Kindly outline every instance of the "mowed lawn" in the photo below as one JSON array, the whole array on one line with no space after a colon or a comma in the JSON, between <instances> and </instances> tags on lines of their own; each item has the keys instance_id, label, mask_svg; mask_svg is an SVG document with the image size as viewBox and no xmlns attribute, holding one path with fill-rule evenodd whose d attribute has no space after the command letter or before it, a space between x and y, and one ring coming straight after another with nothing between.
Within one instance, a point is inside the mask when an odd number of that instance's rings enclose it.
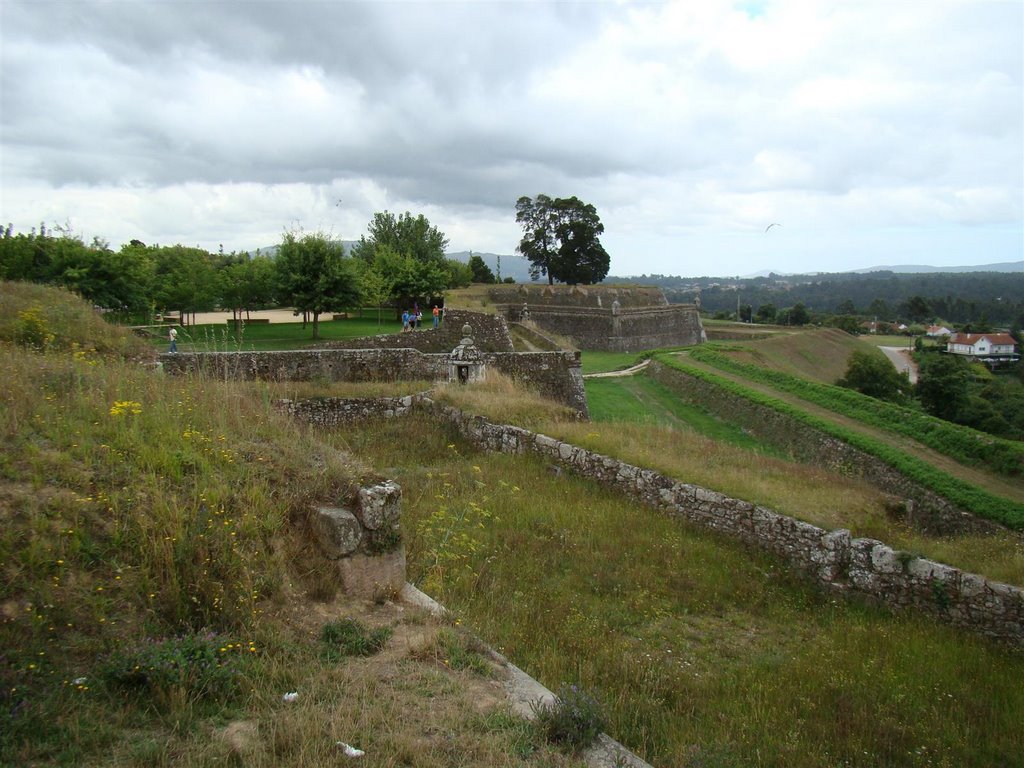
<instances>
[{"instance_id":1,"label":"mowed lawn","mask_svg":"<svg viewBox=\"0 0 1024 768\"><path fill-rule=\"evenodd\" d=\"M243 323L240 330L227 323L178 326L178 352L229 351L265 351L299 349L321 342L401 332L401 323L394 320L391 312L382 312L379 323L375 310L367 310L362 317L332 320L329 314L318 323L318 339L313 340L313 325L311 321L304 326L302 322ZM166 349L168 341L161 336L153 338L153 344ZM430 328L428 323L422 330Z\"/></svg>"}]
</instances>

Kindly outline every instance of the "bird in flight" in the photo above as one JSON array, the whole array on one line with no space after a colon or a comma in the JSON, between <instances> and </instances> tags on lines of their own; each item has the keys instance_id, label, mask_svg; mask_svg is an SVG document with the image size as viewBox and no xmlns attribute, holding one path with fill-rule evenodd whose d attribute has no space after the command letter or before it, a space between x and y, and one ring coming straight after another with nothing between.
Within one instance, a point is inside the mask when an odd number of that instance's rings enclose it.
<instances>
[{"instance_id":1,"label":"bird in flight","mask_svg":"<svg viewBox=\"0 0 1024 768\"><path fill-rule=\"evenodd\" d=\"M780 227L781 225L777 223L771 223L766 227L765 231L766 233L773 227Z\"/></svg>"}]
</instances>

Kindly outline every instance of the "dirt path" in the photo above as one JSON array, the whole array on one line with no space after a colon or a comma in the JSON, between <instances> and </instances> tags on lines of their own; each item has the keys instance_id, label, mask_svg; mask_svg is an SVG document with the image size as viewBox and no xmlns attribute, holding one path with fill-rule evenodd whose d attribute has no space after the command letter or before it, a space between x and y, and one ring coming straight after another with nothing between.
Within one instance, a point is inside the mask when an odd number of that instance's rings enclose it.
<instances>
[{"instance_id":1,"label":"dirt path","mask_svg":"<svg viewBox=\"0 0 1024 768\"><path fill-rule=\"evenodd\" d=\"M692 359L683 353L688 364L779 400L795 406L818 417L879 440L906 453L929 463L949 475L1005 498L1024 503L1024 483L973 467L964 466L953 459L937 452L907 437L871 427L860 422L804 400L792 394L781 392L766 385L753 382Z\"/></svg>"},{"instance_id":2,"label":"dirt path","mask_svg":"<svg viewBox=\"0 0 1024 768\"><path fill-rule=\"evenodd\" d=\"M912 359L909 350L903 347L881 346L879 348L893 363L897 370L901 373L905 372L907 373L911 384L916 384L918 378L917 367L916 363Z\"/></svg>"}]
</instances>

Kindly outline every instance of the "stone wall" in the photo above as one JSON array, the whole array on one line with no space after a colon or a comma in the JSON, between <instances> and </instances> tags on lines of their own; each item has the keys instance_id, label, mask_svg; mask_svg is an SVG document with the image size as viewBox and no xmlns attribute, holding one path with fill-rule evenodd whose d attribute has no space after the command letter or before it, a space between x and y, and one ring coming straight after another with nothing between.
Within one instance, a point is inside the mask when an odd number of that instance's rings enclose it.
<instances>
[{"instance_id":1,"label":"stone wall","mask_svg":"<svg viewBox=\"0 0 1024 768\"><path fill-rule=\"evenodd\" d=\"M678 304L669 306L628 309L610 309L528 306L528 319L543 329L572 339L582 349L629 352L668 347L694 345L703 342L703 329L695 306ZM507 308L509 320L524 320L522 307Z\"/></svg>"},{"instance_id":2,"label":"stone wall","mask_svg":"<svg viewBox=\"0 0 1024 768\"><path fill-rule=\"evenodd\" d=\"M417 380L437 380L445 378L447 374L445 355L429 354L406 348L402 349L311 350L244 352L214 352L163 354L160 358L164 371L170 375L201 374L225 380L298 381L333 381L356 382Z\"/></svg>"},{"instance_id":3,"label":"stone wall","mask_svg":"<svg viewBox=\"0 0 1024 768\"><path fill-rule=\"evenodd\" d=\"M431 354L412 349L317 349L307 350L252 352L167 353L160 356L164 372L171 375L201 374L224 380L359 382L392 381L447 381L449 354ZM529 353L498 352L482 354L484 364L502 372L516 382L525 384L544 396L573 408L583 418L589 418L578 352L556 351ZM417 335L411 331L402 336Z\"/></svg>"},{"instance_id":4,"label":"stone wall","mask_svg":"<svg viewBox=\"0 0 1024 768\"><path fill-rule=\"evenodd\" d=\"M704 335L699 313L695 305L669 304L661 289L650 287L580 286L520 286L496 286L489 290L489 295L509 320L518 321L528 319L544 330L571 338L579 348L595 350L631 352L657 348L694 345L702 342Z\"/></svg>"},{"instance_id":5,"label":"stone wall","mask_svg":"<svg viewBox=\"0 0 1024 768\"><path fill-rule=\"evenodd\" d=\"M669 305L662 289L653 286L579 285L561 285L526 284L506 285L491 286L487 293L495 304L520 307L525 303L531 307L561 307L611 309L613 302L617 302L622 309L661 307Z\"/></svg>"},{"instance_id":6,"label":"stone wall","mask_svg":"<svg viewBox=\"0 0 1024 768\"><path fill-rule=\"evenodd\" d=\"M559 440L508 425L496 425L453 409L435 405L469 440L483 449L515 454L535 453L584 477L591 478L683 520L716 530L776 554L835 592L860 594L892 608L921 610L955 626L1019 646L1024 646L1024 591L1014 586L990 581L981 576L901 552L873 539L853 538L848 530L826 530L753 504L736 499L604 456Z\"/></svg>"},{"instance_id":7,"label":"stone wall","mask_svg":"<svg viewBox=\"0 0 1024 768\"><path fill-rule=\"evenodd\" d=\"M422 326L410 332L384 333L379 335L338 340L317 344L318 349L362 349L366 348L389 349L415 349L422 352L433 353L448 352L461 342L463 325L469 324L472 329L472 336L478 349L485 352L513 352L513 346L505 318L496 315L465 310L446 309L443 321L436 330L432 326L432 317L425 313Z\"/></svg>"},{"instance_id":8,"label":"stone wall","mask_svg":"<svg viewBox=\"0 0 1024 768\"><path fill-rule=\"evenodd\" d=\"M746 429L763 441L788 452L799 460L845 474L864 477L877 487L903 500L899 512L900 519L918 529L932 534L989 533L1000 529L997 524L977 517L927 488L913 481L881 460L783 413L750 401L683 372L652 361L647 370L648 374L684 399L688 399Z\"/></svg>"},{"instance_id":9,"label":"stone wall","mask_svg":"<svg viewBox=\"0 0 1024 768\"><path fill-rule=\"evenodd\" d=\"M413 405L414 400L412 396L397 398L347 398L319 397L300 400L281 399L276 402L277 407L291 416L320 427L333 427L363 419L404 415Z\"/></svg>"}]
</instances>

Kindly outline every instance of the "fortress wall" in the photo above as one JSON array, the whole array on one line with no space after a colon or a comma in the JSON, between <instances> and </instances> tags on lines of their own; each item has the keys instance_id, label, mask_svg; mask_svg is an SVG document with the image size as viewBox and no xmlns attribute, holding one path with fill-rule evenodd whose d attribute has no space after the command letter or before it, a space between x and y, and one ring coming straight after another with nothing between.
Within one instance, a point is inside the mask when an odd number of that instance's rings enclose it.
<instances>
[{"instance_id":1,"label":"fortress wall","mask_svg":"<svg viewBox=\"0 0 1024 768\"><path fill-rule=\"evenodd\" d=\"M902 552L876 540L853 538L848 530L826 530L765 508L676 480L558 440L509 425L496 425L450 408L436 406L470 441L487 450L516 454L531 453L614 488L635 499L688 522L710 528L776 554L829 589L841 593L857 593L891 608L921 610L937 620L1017 646L1024 646L1024 590Z\"/></svg>"},{"instance_id":2,"label":"fortress wall","mask_svg":"<svg viewBox=\"0 0 1024 768\"><path fill-rule=\"evenodd\" d=\"M526 302L531 309L535 306L610 309L613 302L617 300L621 308L646 308L666 306L668 302L662 290L654 286L576 285L517 284L492 286L488 290L488 295L495 304L519 307Z\"/></svg>"},{"instance_id":3,"label":"fortress wall","mask_svg":"<svg viewBox=\"0 0 1024 768\"><path fill-rule=\"evenodd\" d=\"M703 329L696 307L692 305L676 305L629 309L600 309L589 307L553 307L528 305L529 319L542 329L571 338L582 349L631 352L664 347L695 345L701 343ZM523 317L522 306L506 308L511 319L519 320Z\"/></svg>"},{"instance_id":4,"label":"fortress wall","mask_svg":"<svg viewBox=\"0 0 1024 768\"><path fill-rule=\"evenodd\" d=\"M996 524L973 515L923 486L913 481L878 458L775 410L757 404L683 372L652 361L646 373L679 395L749 430L761 440L788 452L800 460L844 474L862 476L883 490L904 500L901 519L916 528L938 535L954 533L988 533L999 528Z\"/></svg>"},{"instance_id":5,"label":"fortress wall","mask_svg":"<svg viewBox=\"0 0 1024 768\"><path fill-rule=\"evenodd\" d=\"M427 353L447 353L461 342L463 325L471 325L474 342L478 349L485 352L513 352L513 346L505 318L492 314L450 309L445 312L444 319L436 330L432 326L432 316L425 311L421 327L409 332L390 333L325 342L318 345L319 349L414 349ZM395 328L395 323L389 322L389 328Z\"/></svg>"},{"instance_id":6,"label":"fortress wall","mask_svg":"<svg viewBox=\"0 0 1024 768\"><path fill-rule=\"evenodd\" d=\"M297 381L329 381L358 382L444 379L447 375L447 355L425 354L413 349L372 349L340 350L305 350L246 352L214 352L163 354L160 359L165 373L173 375L200 374L227 380Z\"/></svg>"},{"instance_id":7,"label":"fortress wall","mask_svg":"<svg viewBox=\"0 0 1024 768\"><path fill-rule=\"evenodd\" d=\"M423 353L414 349L317 349L285 351L188 353L164 354L160 358L164 372L170 375L203 375L226 380L361 382L386 381L447 381L449 353L437 354ZM515 381L524 383L543 395L572 408L584 419L589 418L578 352L557 351L530 353L495 352L482 354L485 366L492 366ZM411 332L401 335L405 337L416 335Z\"/></svg>"}]
</instances>

